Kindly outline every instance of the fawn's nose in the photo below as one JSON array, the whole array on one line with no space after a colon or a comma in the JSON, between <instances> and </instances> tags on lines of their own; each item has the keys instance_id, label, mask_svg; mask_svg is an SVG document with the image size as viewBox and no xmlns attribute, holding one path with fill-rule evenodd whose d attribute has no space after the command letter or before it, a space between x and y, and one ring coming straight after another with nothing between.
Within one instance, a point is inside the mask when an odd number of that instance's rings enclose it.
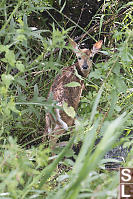
<instances>
[{"instance_id":1,"label":"fawn's nose","mask_svg":"<svg viewBox=\"0 0 133 199\"><path fill-rule=\"evenodd\" d=\"M87 63L84 63L82 67L84 70L88 69L88 67Z\"/></svg>"}]
</instances>

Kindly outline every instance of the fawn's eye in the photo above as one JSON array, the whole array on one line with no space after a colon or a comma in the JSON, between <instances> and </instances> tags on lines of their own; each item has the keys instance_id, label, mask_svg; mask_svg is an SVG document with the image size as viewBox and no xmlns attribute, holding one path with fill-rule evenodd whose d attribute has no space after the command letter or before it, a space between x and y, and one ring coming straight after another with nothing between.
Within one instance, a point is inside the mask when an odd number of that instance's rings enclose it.
<instances>
[{"instance_id":1,"label":"fawn's eye","mask_svg":"<svg viewBox=\"0 0 133 199\"><path fill-rule=\"evenodd\" d=\"M90 60L93 60L93 57L90 57Z\"/></svg>"},{"instance_id":2,"label":"fawn's eye","mask_svg":"<svg viewBox=\"0 0 133 199\"><path fill-rule=\"evenodd\" d=\"M78 57L78 60L81 60L81 57Z\"/></svg>"}]
</instances>

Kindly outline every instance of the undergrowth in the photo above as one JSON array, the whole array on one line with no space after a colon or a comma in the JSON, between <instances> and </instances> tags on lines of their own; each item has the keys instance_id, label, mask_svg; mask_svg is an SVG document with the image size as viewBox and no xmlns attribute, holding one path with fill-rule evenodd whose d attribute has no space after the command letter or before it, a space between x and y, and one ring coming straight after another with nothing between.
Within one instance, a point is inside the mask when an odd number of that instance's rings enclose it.
<instances>
[{"instance_id":1,"label":"undergrowth","mask_svg":"<svg viewBox=\"0 0 133 199\"><path fill-rule=\"evenodd\" d=\"M15 198L21 199L26 198L59 198L63 199L90 198L118 198L119 173L116 171L108 172L105 168L105 164L109 162L113 162L121 164L124 166L132 167L132 147L133 105L133 69L132 65L133 55L132 42L133 44L132 17L132 2L116 1L105 1L87 27L82 28L71 19L63 14L66 4L59 0L58 9L53 7L54 1L32 1L34 0L23 1L19 0L11 1L2 0L0 4L0 22L1 26L0 33L0 133L0 198L4 199ZM51 158L51 151L48 146L48 140L42 143L45 126L45 113L49 112L54 115L54 108L56 104L51 97L48 102L46 99L49 89L55 76L64 67L74 63L75 59L71 54L71 47L67 43L67 39L71 34L76 34L76 27L82 34L85 33L87 37L91 36L91 40L103 39L104 44L100 53L94 60L93 68L88 76L85 80L85 89L82 96L79 108L76 114L75 126L71 134L68 144L65 148L59 150L57 156ZM125 162L120 162L116 159L104 159L105 154L114 147L118 147L122 143L124 148L131 149ZM32 15L34 14L39 21L45 11L53 21L48 27L47 20L42 21L33 26ZM99 24L99 30L90 35L87 33L90 27L94 22ZM73 144L77 144L82 141L82 146L77 156L72 149ZM65 21L58 22L54 16L57 12ZM105 22L113 15L113 19L106 29L104 26ZM124 9L125 9L121 18L114 17ZM68 21L72 23L72 27L62 26ZM95 144L98 138L100 140L97 145Z\"/></svg>"}]
</instances>

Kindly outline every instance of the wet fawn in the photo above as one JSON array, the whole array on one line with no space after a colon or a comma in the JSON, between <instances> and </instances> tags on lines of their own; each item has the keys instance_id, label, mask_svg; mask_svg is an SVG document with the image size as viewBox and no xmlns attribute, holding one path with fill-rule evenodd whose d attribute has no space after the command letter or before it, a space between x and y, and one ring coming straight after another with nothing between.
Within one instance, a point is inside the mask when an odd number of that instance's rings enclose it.
<instances>
[{"instance_id":1,"label":"wet fawn","mask_svg":"<svg viewBox=\"0 0 133 199\"><path fill-rule=\"evenodd\" d=\"M73 49L73 51L76 55L77 56L78 62L74 64L71 66L63 68L60 74L57 75L50 89L49 94L49 96L51 92L53 95L54 100L56 100L58 106L62 107L64 103L68 103L68 107L73 107L75 111L78 107L84 86L84 80L82 79L87 77L90 71L92 64L91 58L99 51L102 45L102 40L99 41L94 44L92 49L91 50L87 49L79 49L77 43L75 42L71 39L69 39L69 41ZM63 111L63 108L60 109L56 108L55 111L56 117L56 121L50 113L46 113L46 122L45 135L49 135L48 136L50 140L51 148L55 149L54 148L58 145L57 144L58 137L63 135L65 131L67 131L73 124L74 126L74 118L71 117L67 115L67 113ZM66 83L67 84L71 82L77 82L81 85L78 86L72 87L66 87ZM78 74L77 76L76 74L76 70ZM80 76L83 77L83 78L80 78Z\"/></svg>"}]
</instances>

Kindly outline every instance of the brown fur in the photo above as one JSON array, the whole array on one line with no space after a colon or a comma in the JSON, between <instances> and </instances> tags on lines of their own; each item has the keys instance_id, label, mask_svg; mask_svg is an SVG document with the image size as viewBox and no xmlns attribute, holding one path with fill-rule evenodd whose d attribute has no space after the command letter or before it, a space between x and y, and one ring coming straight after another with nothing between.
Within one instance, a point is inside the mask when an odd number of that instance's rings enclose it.
<instances>
[{"instance_id":1,"label":"brown fur","mask_svg":"<svg viewBox=\"0 0 133 199\"><path fill-rule=\"evenodd\" d=\"M79 49L76 43L72 40L70 40L70 42L73 48L73 50L76 54L78 61L77 63L71 66L63 68L61 74L58 74L55 79L50 89L49 95L52 92L54 100L58 101L57 105L62 107L62 106L65 101L68 105L73 107L75 111L77 110L81 95L84 88L84 81L75 75L75 70L77 70L78 74L82 76L83 77L87 77L90 71L92 63L89 57L93 57L95 53L97 53L99 49L100 49L102 45L102 41L101 40L93 45L93 49L91 51L87 49ZM57 141L58 140L57 135L61 136L70 127L74 124L74 119L68 116L63 110L64 109L55 109L56 115L56 122L50 113L46 113L46 121L45 136L46 134L49 136L50 142L53 149L56 145ZM80 83L81 86L73 87L65 87L65 85L73 81L76 82Z\"/></svg>"}]
</instances>

